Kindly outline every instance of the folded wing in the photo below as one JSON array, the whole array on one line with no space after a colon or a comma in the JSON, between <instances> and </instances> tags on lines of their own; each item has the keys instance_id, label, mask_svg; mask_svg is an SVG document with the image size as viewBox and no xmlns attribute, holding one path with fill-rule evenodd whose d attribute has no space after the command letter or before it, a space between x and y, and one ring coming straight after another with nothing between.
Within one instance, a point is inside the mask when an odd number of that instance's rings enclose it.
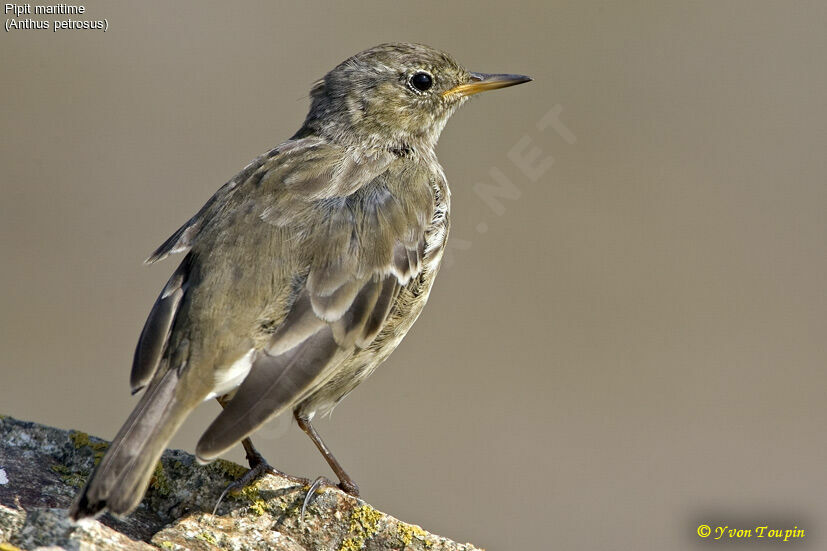
<instances>
[{"instance_id":1,"label":"folded wing","mask_svg":"<svg viewBox=\"0 0 827 551\"><path fill-rule=\"evenodd\" d=\"M260 214L261 222L278 227L293 240L294 253L302 257L303 273L295 275L300 282L286 315L273 332L266 346L258 350L250 372L227 405L200 439L196 452L201 461L214 458L247 436L273 416L293 407L326 382L341 364L358 349L369 347L386 322L400 289L422 270L425 230L432 214L434 201L428 175L387 158L362 160L363 171L354 170L354 159L346 155L335 169L326 171L289 162L276 164L259 181L270 201ZM312 151L322 165L329 151ZM319 185L322 178L328 178L328 185Z\"/></svg>"}]
</instances>

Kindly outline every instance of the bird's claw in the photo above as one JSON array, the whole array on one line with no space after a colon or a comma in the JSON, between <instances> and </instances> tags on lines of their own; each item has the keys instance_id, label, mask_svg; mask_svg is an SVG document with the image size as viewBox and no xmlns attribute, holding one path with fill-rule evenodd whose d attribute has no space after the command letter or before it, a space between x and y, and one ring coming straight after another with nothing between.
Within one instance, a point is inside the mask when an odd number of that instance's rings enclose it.
<instances>
[{"instance_id":1,"label":"bird's claw","mask_svg":"<svg viewBox=\"0 0 827 551\"><path fill-rule=\"evenodd\" d=\"M331 482L322 476L318 476L314 481L309 488L302 505L300 516L300 522L303 522L303 518L306 510L312 503L315 499L317 490L323 486L332 486Z\"/></svg>"},{"instance_id":2,"label":"bird's claw","mask_svg":"<svg viewBox=\"0 0 827 551\"><path fill-rule=\"evenodd\" d=\"M215 515L221 502L227 494L239 492L265 474L273 474L282 476L288 478L292 478L270 466L264 459L257 462L243 475L238 479L230 483L222 492L217 501L213 510L213 515Z\"/></svg>"},{"instance_id":3,"label":"bird's claw","mask_svg":"<svg viewBox=\"0 0 827 551\"><path fill-rule=\"evenodd\" d=\"M342 480L339 484L335 484L323 476L318 476L310 486L305 497L301 508L300 517L300 522L302 522L307 508L315 501L318 490L323 487L336 487L348 494L357 498L359 494L358 486L351 480Z\"/></svg>"}]
</instances>

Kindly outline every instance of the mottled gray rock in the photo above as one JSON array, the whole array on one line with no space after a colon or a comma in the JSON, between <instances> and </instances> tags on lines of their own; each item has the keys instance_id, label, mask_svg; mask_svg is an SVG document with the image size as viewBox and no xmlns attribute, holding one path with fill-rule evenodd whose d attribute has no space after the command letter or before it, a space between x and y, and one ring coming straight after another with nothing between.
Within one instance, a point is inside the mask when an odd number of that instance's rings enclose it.
<instances>
[{"instance_id":1,"label":"mottled gray rock","mask_svg":"<svg viewBox=\"0 0 827 551\"><path fill-rule=\"evenodd\" d=\"M322 488L301 521L300 509L308 488L301 480L269 475L237 494L226 497L214 515L212 510L223 489L245 471L240 465L220 460L206 466L198 466L193 456L179 450L167 450L159 464L143 502L134 513L120 519L109 515L74 523L67 518L66 509L108 446L107 442L77 431L66 431L0 416L0 551L20 549L41 551L60 550L113 550L140 551L158 549L206 551L211 550L247 551L262 550L288 551L331 550L354 551L360 550L471 551L477 549L469 544L458 544L379 512L363 501L347 495L335 488Z\"/></svg>"},{"instance_id":2,"label":"mottled gray rock","mask_svg":"<svg viewBox=\"0 0 827 551\"><path fill-rule=\"evenodd\" d=\"M11 540L12 536L20 532L25 524L26 514L23 509L13 508L0 505L0 542L7 542Z\"/></svg>"},{"instance_id":3,"label":"mottled gray rock","mask_svg":"<svg viewBox=\"0 0 827 551\"><path fill-rule=\"evenodd\" d=\"M94 520L87 520L75 523L68 519L65 509L36 508L29 513L21 531L13 537L12 543L24 549L63 549L77 551L101 549L116 549L128 551L155 551L154 547L146 543L134 540Z\"/></svg>"}]
</instances>

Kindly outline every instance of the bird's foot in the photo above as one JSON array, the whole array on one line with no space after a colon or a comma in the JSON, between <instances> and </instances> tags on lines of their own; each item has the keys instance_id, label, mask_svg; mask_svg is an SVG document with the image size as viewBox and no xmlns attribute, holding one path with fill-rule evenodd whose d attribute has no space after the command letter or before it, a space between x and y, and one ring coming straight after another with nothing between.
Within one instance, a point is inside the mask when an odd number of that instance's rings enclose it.
<instances>
[{"instance_id":1,"label":"bird's foot","mask_svg":"<svg viewBox=\"0 0 827 551\"><path fill-rule=\"evenodd\" d=\"M313 481L308 490L302 505L300 516L300 521L302 521L306 510L315 500L319 490L324 487L336 487L354 497L358 497L359 493L358 486L351 480L342 480L339 484L335 484L323 476L319 476Z\"/></svg>"},{"instance_id":2,"label":"bird's foot","mask_svg":"<svg viewBox=\"0 0 827 551\"><path fill-rule=\"evenodd\" d=\"M273 474L290 480L303 486L309 483L308 479L293 476L282 472L270 466L264 458L258 453L256 458L248 456L248 460L251 468L238 479L228 485L220 495L213 511L214 515L217 511L219 506L223 499L229 494L236 494L266 474Z\"/></svg>"},{"instance_id":3,"label":"bird's foot","mask_svg":"<svg viewBox=\"0 0 827 551\"><path fill-rule=\"evenodd\" d=\"M342 479L338 485L339 488L346 493L354 497L359 497L359 488L353 480L349 479Z\"/></svg>"},{"instance_id":4,"label":"bird's foot","mask_svg":"<svg viewBox=\"0 0 827 551\"><path fill-rule=\"evenodd\" d=\"M302 505L300 515L300 522L303 522L306 509L310 506L315 499L319 489L325 486L333 486L333 483L324 477L320 476L313 481L308 490Z\"/></svg>"},{"instance_id":5,"label":"bird's foot","mask_svg":"<svg viewBox=\"0 0 827 551\"><path fill-rule=\"evenodd\" d=\"M255 451L251 454L247 454L246 458L251 469L246 473L237 481L233 484L242 484L239 489L243 488L256 480L265 474L272 474L289 480L303 486L309 483L309 479L302 477L293 476L272 467L258 451Z\"/></svg>"}]
</instances>

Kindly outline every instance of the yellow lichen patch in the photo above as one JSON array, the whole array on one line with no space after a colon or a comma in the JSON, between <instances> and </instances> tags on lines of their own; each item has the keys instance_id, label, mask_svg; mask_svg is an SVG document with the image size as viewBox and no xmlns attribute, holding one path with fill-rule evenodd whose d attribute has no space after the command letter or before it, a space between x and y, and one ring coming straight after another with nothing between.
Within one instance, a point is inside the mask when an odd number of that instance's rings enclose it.
<instances>
[{"instance_id":1,"label":"yellow lichen patch","mask_svg":"<svg viewBox=\"0 0 827 551\"><path fill-rule=\"evenodd\" d=\"M23 551L23 550L9 543L0 543L0 551Z\"/></svg>"},{"instance_id":2,"label":"yellow lichen patch","mask_svg":"<svg viewBox=\"0 0 827 551\"><path fill-rule=\"evenodd\" d=\"M201 532L195 536L195 537L204 541L212 545L217 546L218 542L213 535L207 532Z\"/></svg>"},{"instance_id":3,"label":"yellow lichen patch","mask_svg":"<svg viewBox=\"0 0 827 551\"><path fill-rule=\"evenodd\" d=\"M358 531L364 532L366 539L372 537L378 530L378 523L383 514L366 504L354 509L351 518L350 529L352 534Z\"/></svg>"},{"instance_id":4,"label":"yellow lichen patch","mask_svg":"<svg viewBox=\"0 0 827 551\"><path fill-rule=\"evenodd\" d=\"M218 471L226 474L235 479L242 477L247 471L245 468L235 463L222 459L218 459L211 463L210 467Z\"/></svg>"},{"instance_id":5,"label":"yellow lichen patch","mask_svg":"<svg viewBox=\"0 0 827 551\"><path fill-rule=\"evenodd\" d=\"M58 464L51 465L51 470L61 476L61 480L66 484L75 487L82 487L86 480L86 475L74 471L66 466Z\"/></svg>"},{"instance_id":6,"label":"yellow lichen patch","mask_svg":"<svg viewBox=\"0 0 827 551\"><path fill-rule=\"evenodd\" d=\"M103 457L105 451L109 446L109 444L105 442L92 442L88 434L80 431L71 431L69 436L77 450L83 447L90 447L94 452L94 464L97 465Z\"/></svg>"},{"instance_id":7,"label":"yellow lichen patch","mask_svg":"<svg viewBox=\"0 0 827 551\"><path fill-rule=\"evenodd\" d=\"M342 543L339 551L357 551L363 548L367 540L378 532L378 524L383 515L370 506L366 504L353 510L351 514L349 536Z\"/></svg>"},{"instance_id":8,"label":"yellow lichen patch","mask_svg":"<svg viewBox=\"0 0 827 551\"><path fill-rule=\"evenodd\" d=\"M236 494L233 495L238 499L245 499L250 502L249 510L257 516L263 516L268 510L268 506L265 500L260 495L258 487L258 480L256 482L245 487Z\"/></svg>"},{"instance_id":9,"label":"yellow lichen patch","mask_svg":"<svg viewBox=\"0 0 827 551\"><path fill-rule=\"evenodd\" d=\"M160 543L160 546L167 549L174 549L175 545L171 542L168 541L164 541Z\"/></svg>"},{"instance_id":10,"label":"yellow lichen patch","mask_svg":"<svg viewBox=\"0 0 827 551\"><path fill-rule=\"evenodd\" d=\"M150 487L161 496L168 496L172 492L169 478L168 478L160 460L157 464L150 481Z\"/></svg>"},{"instance_id":11,"label":"yellow lichen patch","mask_svg":"<svg viewBox=\"0 0 827 551\"><path fill-rule=\"evenodd\" d=\"M400 523L397 527L397 535L404 545L409 545L413 540L413 536L414 534L412 526L406 524Z\"/></svg>"},{"instance_id":12,"label":"yellow lichen patch","mask_svg":"<svg viewBox=\"0 0 827 551\"><path fill-rule=\"evenodd\" d=\"M428 537L429 534L420 527L415 525L411 525L400 521L397 527L397 535L404 544L406 546L410 545L414 538L415 538L423 542L425 547L429 548L433 546L433 542Z\"/></svg>"},{"instance_id":13,"label":"yellow lichen patch","mask_svg":"<svg viewBox=\"0 0 827 551\"><path fill-rule=\"evenodd\" d=\"M349 537L344 540L340 548L340 551L360 551L363 546L365 541L363 538L353 537Z\"/></svg>"}]
</instances>

